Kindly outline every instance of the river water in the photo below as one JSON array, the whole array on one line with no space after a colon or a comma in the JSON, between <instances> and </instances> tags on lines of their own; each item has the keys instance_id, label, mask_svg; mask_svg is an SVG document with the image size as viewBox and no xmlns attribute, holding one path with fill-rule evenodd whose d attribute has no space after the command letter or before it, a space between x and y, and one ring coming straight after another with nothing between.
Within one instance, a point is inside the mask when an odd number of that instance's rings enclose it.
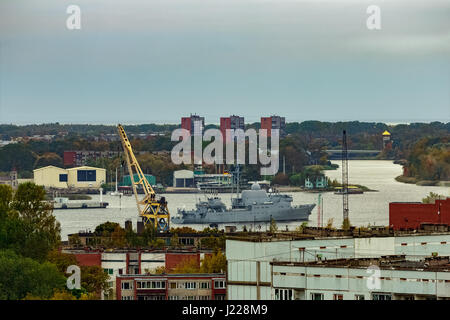
<instances>
[{"instance_id":1,"label":"river water","mask_svg":"<svg viewBox=\"0 0 450 320\"><path fill-rule=\"evenodd\" d=\"M388 225L389 202L420 202L429 192L433 192L450 196L450 188L446 187L424 186L419 186L397 182L394 178L402 173L402 168L391 161L377 160L349 160L349 183L363 185L378 191L361 194L349 195L349 217L351 224L356 226L379 225ZM57 219L61 224L61 234L62 240L67 240L67 235L81 231L94 231L96 226L106 221L117 222L124 226L125 220L132 219L134 229L138 220L136 204L134 196L117 197L104 195L102 199L110 204L106 209L85 209L55 210L54 213ZM332 192L323 193L323 220L325 225L328 219L333 219L334 227L340 227L342 223L342 196L336 195ZM172 214L176 213L177 208L194 208L196 201L204 196L200 194L165 194L169 206L169 210ZM293 204L317 203L318 194L302 192L292 192ZM326 175L332 179L336 179L340 182L342 173L340 169L327 171ZM317 226L318 217L317 206L313 211L308 222L308 226ZM279 223L278 228L283 230L287 228L291 230L298 226L301 222ZM227 206L231 206L231 194L221 194L222 199ZM258 230L265 230L269 228L267 224L253 226L247 223L247 228L252 228ZM194 228L200 230L209 225L188 225ZM99 201L99 196L93 196L93 200ZM237 224L238 230L244 226ZM331 162L340 164L340 160ZM171 224L175 228L177 225ZM218 227L223 228L223 224Z\"/></svg>"}]
</instances>

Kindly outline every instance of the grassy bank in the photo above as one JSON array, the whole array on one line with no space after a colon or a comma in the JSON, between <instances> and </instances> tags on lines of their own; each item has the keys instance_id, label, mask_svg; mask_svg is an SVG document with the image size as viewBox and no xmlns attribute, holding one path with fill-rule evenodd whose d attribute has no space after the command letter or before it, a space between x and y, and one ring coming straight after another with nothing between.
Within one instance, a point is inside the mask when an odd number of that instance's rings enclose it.
<instances>
[{"instance_id":1,"label":"grassy bank","mask_svg":"<svg viewBox=\"0 0 450 320\"><path fill-rule=\"evenodd\" d=\"M420 180L414 177L406 177L402 175L395 177L395 180L399 182L411 184L415 184L419 186L439 186L450 187L450 181L429 180Z\"/></svg>"}]
</instances>

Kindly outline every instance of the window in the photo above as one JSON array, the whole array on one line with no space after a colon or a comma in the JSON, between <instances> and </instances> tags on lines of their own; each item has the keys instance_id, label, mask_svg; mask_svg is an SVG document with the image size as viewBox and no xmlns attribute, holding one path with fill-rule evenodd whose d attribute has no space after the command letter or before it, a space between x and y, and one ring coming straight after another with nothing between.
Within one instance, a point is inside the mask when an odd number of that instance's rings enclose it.
<instances>
[{"instance_id":1,"label":"window","mask_svg":"<svg viewBox=\"0 0 450 320\"><path fill-rule=\"evenodd\" d=\"M179 300L179 296L169 296L169 300Z\"/></svg>"},{"instance_id":2,"label":"window","mask_svg":"<svg viewBox=\"0 0 450 320\"><path fill-rule=\"evenodd\" d=\"M334 294L333 296L333 300L343 300L343 295L341 294Z\"/></svg>"},{"instance_id":3,"label":"window","mask_svg":"<svg viewBox=\"0 0 450 320\"><path fill-rule=\"evenodd\" d=\"M215 300L225 300L226 295L224 294L216 294L215 296Z\"/></svg>"},{"instance_id":4,"label":"window","mask_svg":"<svg viewBox=\"0 0 450 320\"><path fill-rule=\"evenodd\" d=\"M218 280L214 281L214 288L217 289L224 289L225 287L225 281L221 280Z\"/></svg>"},{"instance_id":5,"label":"window","mask_svg":"<svg viewBox=\"0 0 450 320\"><path fill-rule=\"evenodd\" d=\"M172 289L176 289L177 287L177 286L176 282L171 282L170 285L171 290Z\"/></svg>"},{"instance_id":6,"label":"window","mask_svg":"<svg viewBox=\"0 0 450 320\"><path fill-rule=\"evenodd\" d=\"M210 300L210 296L200 296L199 295L198 300Z\"/></svg>"},{"instance_id":7,"label":"window","mask_svg":"<svg viewBox=\"0 0 450 320\"><path fill-rule=\"evenodd\" d=\"M363 295L355 295L355 300L365 300L365 296Z\"/></svg>"},{"instance_id":8,"label":"window","mask_svg":"<svg viewBox=\"0 0 450 320\"><path fill-rule=\"evenodd\" d=\"M311 299L314 300L324 300L324 295L321 293L311 293Z\"/></svg>"},{"instance_id":9,"label":"window","mask_svg":"<svg viewBox=\"0 0 450 320\"><path fill-rule=\"evenodd\" d=\"M68 175L66 174L60 174L59 177L59 181L62 182L67 182L68 180Z\"/></svg>"},{"instance_id":10,"label":"window","mask_svg":"<svg viewBox=\"0 0 450 320\"><path fill-rule=\"evenodd\" d=\"M104 268L104 272L110 275L114 274L113 273L113 269L109 268Z\"/></svg>"},{"instance_id":11,"label":"window","mask_svg":"<svg viewBox=\"0 0 450 320\"><path fill-rule=\"evenodd\" d=\"M291 289L275 289L275 300L293 300L293 296L292 291Z\"/></svg>"},{"instance_id":12,"label":"window","mask_svg":"<svg viewBox=\"0 0 450 320\"><path fill-rule=\"evenodd\" d=\"M122 296L122 298L120 299L125 300L134 300L134 297L132 296Z\"/></svg>"},{"instance_id":13,"label":"window","mask_svg":"<svg viewBox=\"0 0 450 320\"><path fill-rule=\"evenodd\" d=\"M210 289L210 282L201 282L200 287L202 289Z\"/></svg>"},{"instance_id":14,"label":"window","mask_svg":"<svg viewBox=\"0 0 450 320\"><path fill-rule=\"evenodd\" d=\"M196 289L196 282L185 282L185 289Z\"/></svg>"},{"instance_id":15,"label":"window","mask_svg":"<svg viewBox=\"0 0 450 320\"><path fill-rule=\"evenodd\" d=\"M96 181L96 170L77 170L77 181L81 182L90 181Z\"/></svg>"},{"instance_id":16,"label":"window","mask_svg":"<svg viewBox=\"0 0 450 320\"><path fill-rule=\"evenodd\" d=\"M372 299L375 300L391 300L391 295L389 294L374 294L376 293L372 294Z\"/></svg>"},{"instance_id":17,"label":"window","mask_svg":"<svg viewBox=\"0 0 450 320\"><path fill-rule=\"evenodd\" d=\"M133 289L132 283L130 282L122 282L122 290L126 290Z\"/></svg>"}]
</instances>

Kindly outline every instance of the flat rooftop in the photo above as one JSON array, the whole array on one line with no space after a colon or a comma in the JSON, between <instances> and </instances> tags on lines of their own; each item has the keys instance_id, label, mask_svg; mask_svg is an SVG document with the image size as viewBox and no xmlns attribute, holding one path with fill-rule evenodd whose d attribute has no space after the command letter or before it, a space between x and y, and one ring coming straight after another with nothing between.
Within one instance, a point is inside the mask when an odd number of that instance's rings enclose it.
<instances>
[{"instance_id":1,"label":"flat rooftop","mask_svg":"<svg viewBox=\"0 0 450 320\"><path fill-rule=\"evenodd\" d=\"M419 261L406 259L406 255L392 255L390 256L383 256L376 258L360 258L338 259L321 260L304 262L274 261L270 263L275 266L299 266L333 268L331 267L340 268L345 268L366 269L370 266L375 265L381 269L390 270L426 271L433 271L450 272L450 256L433 257L429 257Z\"/></svg>"},{"instance_id":2,"label":"flat rooftop","mask_svg":"<svg viewBox=\"0 0 450 320\"><path fill-rule=\"evenodd\" d=\"M349 230L308 227L304 228L302 232L298 231L283 231L274 233L266 232L242 232L226 233L226 240L233 240L251 242L267 242L282 241L305 240L331 239L354 238L386 237L405 236L441 235L450 235L450 226L446 225L439 225L433 226L429 225L427 229L413 230L394 230L387 227L374 227L370 228L364 227L352 228Z\"/></svg>"}]
</instances>

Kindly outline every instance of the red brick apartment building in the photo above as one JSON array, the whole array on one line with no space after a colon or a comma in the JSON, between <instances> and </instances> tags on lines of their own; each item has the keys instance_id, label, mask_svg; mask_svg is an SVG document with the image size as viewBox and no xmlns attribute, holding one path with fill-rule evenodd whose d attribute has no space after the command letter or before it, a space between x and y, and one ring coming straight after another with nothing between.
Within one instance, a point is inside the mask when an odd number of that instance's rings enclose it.
<instances>
[{"instance_id":1,"label":"red brick apartment building","mask_svg":"<svg viewBox=\"0 0 450 320\"><path fill-rule=\"evenodd\" d=\"M269 117L261 117L261 129L266 129L267 131L267 137L271 137L271 130L274 129L278 129L279 131L279 136L281 137L285 135L285 127L286 129L285 117L276 116L273 116Z\"/></svg>"},{"instance_id":2,"label":"red brick apartment building","mask_svg":"<svg viewBox=\"0 0 450 320\"><path fill-rule=\"evenodd\" d=\"M190 134L193 135L195 131L195 126L198 125L198 134L202 135L203 134L203 130L205 125L204 118L194 114L193 116L191 113L190 117L182 117L181 120L181 128L189 131Z\"/></svg>"},{"instance_id":3,"label":"red brick apartment building","mask_svg":"<svg viewBox=\"0 0 450 320\"><path fill-rule=\"evenodd\" d=\"M389 204L389 226L395 230L408 229L419 229L422 224L443 224L450 225L450 198L446 198L445 200L437 200L433 203L428 204L422 203L393 202Z\"/></svg>"},{"instance_id":4,"label":"red brick apartment building","mask_svg":"<svg viewBox=\"0 0 450 320\"><path fill-rule=\"evenodd\" d=\"M162 274L160 275L119 275L116 279L116 299L119 300L226 300L226 276L223 274Z\"/></svg>"},{"instance_id":5,"label":"red brick apartment building","mask_svg":"<svg viewBox=\"0 0 450 320\"><path fill-rule=\"evenodd\" d=\"M224 142L230 142L231 140L231 136L227 134L226 130L229 129L229 130L233 130L240 129L245 130L245 124L244 117L236 116L237 115L232 115L229 117L221 117L220 120L220 128Z\"/></svg>"}]
</instances>

